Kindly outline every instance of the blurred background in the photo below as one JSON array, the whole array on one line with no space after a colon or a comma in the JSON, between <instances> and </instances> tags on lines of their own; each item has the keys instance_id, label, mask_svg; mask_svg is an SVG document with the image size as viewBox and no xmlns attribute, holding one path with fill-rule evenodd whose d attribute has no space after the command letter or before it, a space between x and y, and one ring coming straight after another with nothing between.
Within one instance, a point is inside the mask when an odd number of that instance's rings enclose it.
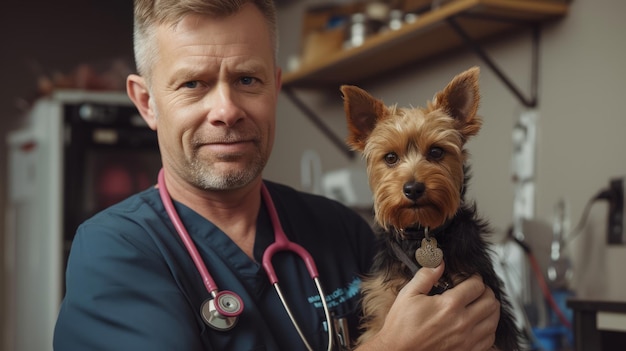
<instances>
[{"instance_id":1,"label":"blurred background","mask_svg":"<svg viewBox=\"0 0 626 351\"><path fill-rule=\"evenodd\" d=\"M626 264L626 249L623 228L614 232L608 223L623 217L623 195L617 196L626 176L626 118L623 107L626 77L625 2L618 0L502 0L514 3L566 5L566 13L542 20L538 38L525 22L476 44L525 97L532 97L536 87L536 104L525 103L508 88L496 70L463 43L390 68L382 72L376 70L394 57L427 50L443 36L412 41L413 26L473 1L351 1L277 0L280 32L279 64L287 81L279 99L277 137L265 177L300 189L332 196L370 217L370 195L364 180L364 162L339 144L347 136L339 83L307 84L307 72L320 77L339 60L362 66L340 83L357 84L389 104L422 106L455 75L474 65L481 66L481 108L484 124L480 134L468 143L473 176L466 195L492 224L495 261L518 306L520 322L532 328L538 339L532 349L581 350L590 333L599 346L585 350L609 350L626 330L626 283L621 270ZM43 350L41 345L48 345L57 305L63 293L62 269L75 224L105 205L155 182L159 161L154 139L144 128L124 95L124 78L135 69L132 54L132 0L62 0L54 2L5 0L0 16L0 76L6 85L0 86L0 247L2 253L0 301L1 349L9 351ZM573 321L578 310L593 316L593 322ZM444 15L421 32L448 25ZM399 27L393 28L390 9L402 9L393 13ZM84 110L85 100L94 110Z\"/></svg>"}]
</instances>

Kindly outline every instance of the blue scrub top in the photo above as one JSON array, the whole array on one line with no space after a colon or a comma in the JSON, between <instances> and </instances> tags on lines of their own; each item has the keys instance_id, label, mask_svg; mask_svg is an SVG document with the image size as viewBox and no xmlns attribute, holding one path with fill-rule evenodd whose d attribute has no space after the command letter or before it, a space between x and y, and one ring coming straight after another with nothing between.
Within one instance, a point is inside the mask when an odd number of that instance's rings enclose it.
<instances>
[{"instance_id":1,"label":"blue scrub top","mask_svg":"<svg viewBox=\"0 0 626 351\"><path fill-rule=\"evenodd\" d=\"M205 325L200 314L201 305L209 296L199 274L167 215L156 189L151 188L97 214L79 227L73 242L66 273L66 295L62 304L55 330L54 347L56 351L108 350L112 351L233 350L306 350L260 263L265 248L274 241L274 233L265 206L259 212L253 260L237 247L221 230L192 210L179 203L174 204L219 289L236 292L244 302L244 311L235 327L228 331L216 331ZM315 260L329 307L333 316L347 318L354 340L359 316L359 279L369 270L374 251L374 236L368 224L359 216L339 203L317 196L302 193L278 184L266 182L287 236L308 250ZM281 288L297 321L315 350L326 350L327 341L325 319L317 290L304 265L296 254L281 252L273 260Z\"/></svg>"}]
</instances>

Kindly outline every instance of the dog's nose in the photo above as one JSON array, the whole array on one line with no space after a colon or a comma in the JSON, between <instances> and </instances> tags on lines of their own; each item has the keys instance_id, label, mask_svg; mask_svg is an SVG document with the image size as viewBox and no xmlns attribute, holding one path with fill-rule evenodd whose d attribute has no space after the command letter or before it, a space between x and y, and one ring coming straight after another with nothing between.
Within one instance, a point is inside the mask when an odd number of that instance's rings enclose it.
<instances>
[{"instance_id":1,"label":"dog's nose","mask_svg":"<svg viewBox=\"0 0 626 351\"><path fill-rule=\"evenodd\" d=\"M421 197L425 191L425 187L424 183L418 182L408 182L404 184L403 189L404 195L409 199L414 201Z\"/></svg>"}]
</instances>

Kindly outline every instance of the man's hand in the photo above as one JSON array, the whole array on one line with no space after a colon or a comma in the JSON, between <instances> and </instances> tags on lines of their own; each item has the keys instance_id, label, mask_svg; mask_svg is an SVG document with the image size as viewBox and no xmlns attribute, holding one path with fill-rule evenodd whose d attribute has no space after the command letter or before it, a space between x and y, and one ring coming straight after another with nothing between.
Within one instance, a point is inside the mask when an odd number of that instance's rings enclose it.
<instances>
[{"instance_id":1,"label":"man's hand","mask_svg":"<svg viewBox=\"0 0 626 351\"><path fill-rule=\"evenodd\" d=\"M390 350L467 351L488 351L493 345L500 314L500 305L492 290L484 285L480 276L473 276L440 295L428 296L428 293L444 272L444 263L436 268L421 268L410 282L401 290L387 316L382 330L358 350Z\"/></svg>"}]
</instances>

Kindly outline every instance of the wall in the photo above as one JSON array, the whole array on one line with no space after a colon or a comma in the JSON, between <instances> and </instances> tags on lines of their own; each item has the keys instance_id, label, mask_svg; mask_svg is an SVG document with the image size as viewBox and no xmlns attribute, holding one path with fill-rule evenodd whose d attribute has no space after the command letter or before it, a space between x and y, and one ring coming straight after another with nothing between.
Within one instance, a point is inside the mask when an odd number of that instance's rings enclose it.
<instances>
[{"instance_id":1,"label":"wall","mask_svg":"<svg viewBox=\"0 0 626 351\"><path fill-rule=\"evenodd\" d=\"M563 197L569 205L572 227L577 223L588 200L608 183L608 178L626 175L626 139L622 134L626 129L626 116L623 111L626 52L626 43L622 37L626 29L622 16L626 11L626 3L619 0L573 0L569 16L544 29L541 44L540 119L537 172L536 219L546 225L551 220L554 204ZM0 41L3 49L0 58L0 123L0 211L4 213L6 190L6 159L5 134L20 124L20 111L16 106L16 100L34 97L38 72L34 61L46 72L57 70L66 72L83 62L101 64L115 58L132 59L131 32L132 13L130 0L95 0L29 1L7 0L0 12ZM513 186L510 178L511 130L522 108L491 71L483 67L481 79L482 105L480 112L484 117L485 125L479 136L470 143L474 176L468 196L477 200L482 214L490 219L496 229L501 232L510 225L512 216ZM585 231L575 239L571 248L576 264L576 286L580 296L597 296L603 292L611 297L626 299L626 290L620 268L626 265L626 247L609 247L605 243L606 204L593 205ZM321 155L324 169L329 170L352 165L362 167L361 160L349 161L282 95L279 102L277 140L265 176L300 188L300 157L305 150L314 149ZM483 65L473 54L463 52L429 62L423 62L363 87L390 103L422 104L449 81L452 76L472 65ZM521 35L488 45L489 52L522 89L528 86L529 62L529 44L527 36ZM306 6L317 1L285 1L280 5L281 48L280 63L285 66L288 56L298 52L300 18ZM345 136L345 126L339 90L320 93L301 94L341 137ZM0 216L0 239L4 236L4 216ZM0 265L4 274L4 259ZM5 300L1 289L0 300Z\"/></svg>"},{"instance_id":2,"label":"wall","mask_svg":"<svg viewBox=\"0 0 626 351\"><path fill-rule=\"evenodd\" d=\"M623 134L626 129L626 116L623 110L626 52L626 42L622 39L626 28L623 16L626 11L626 3L619 0L573 0L567 17L543 28L540 49L539 112L536 187L535 226L549 229L528 233L543 251L537 253L547 256L546 241L551 239L550 229L555 204L563 198L569 209L571 228L576 226L588 201L600 190L607 186L611 177L626 176L626 139ZM480 212L490 220L496 231L502 233L511 225L514 188L511 178L512 129L523 108L493 73L472 53L464 51L414 65L362 86L388 103L421 105L457 73L473 65L480 65L482 104L479 112L484 118L484 126L478 137L469 142L474 175L467 195L477 201ZM575 287L580 296L607 296L626 300L626 284L620 271L626 264L626 247L606 245L605 227L607 204L601 202L593 205L584 231L573 239L568 251L573 255L575 266ZM300 187L300 157L305 150L314 149L321 155L324 170L331 170L353 164L362 167L362 160L351 161L338 152L290 101L282 96L279 103L277 139L272 158L266 172L266 177ZM488 44L485 48L491 56L524 92L529 91L530 58L530 35L523 33ZM280 11L281 47L280 63L285 67L289 56L298 53L300 43L298 30L304 9L317 1L304 1L282 6ZM347 134L339 89L318 94L306 91L298 93L342 139Z\"/></svg>"}]
</instances>

